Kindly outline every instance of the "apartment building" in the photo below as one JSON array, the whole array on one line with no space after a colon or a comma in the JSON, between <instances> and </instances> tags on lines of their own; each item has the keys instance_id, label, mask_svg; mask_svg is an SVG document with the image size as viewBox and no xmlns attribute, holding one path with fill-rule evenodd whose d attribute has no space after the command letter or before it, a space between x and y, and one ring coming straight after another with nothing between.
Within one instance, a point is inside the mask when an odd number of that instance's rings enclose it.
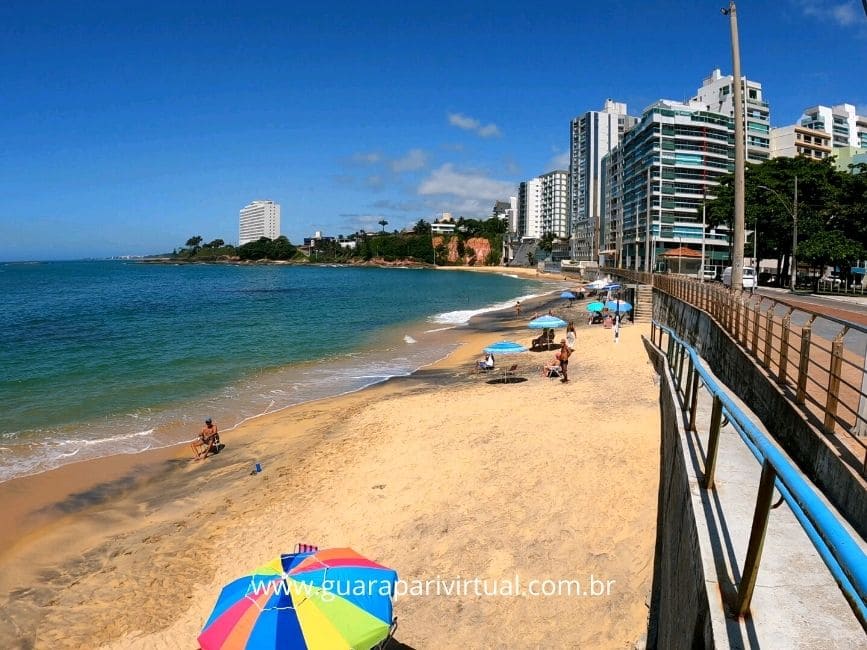
<instances>
[{"instance_id":1,"label":"apartment building","mask_svg":"<svg viewBox=\"0 0 867 650\"><path fill-rule=\"evenodd\" d=\"M771 129L771 158L803 156L817 160L822 160L832 155L831 136L823 131L811 129L796 124L788 126Z\"/></svg>"},{"instance_id":2,"label":"apartment building","mask_svg":"<svg viewBox=\"0 0 867 650\"><path fill-rule=\"evenodd\" d=\"M280 236L280 204L269 200L256 200L241 209L239 215L239 246L252 241L256 241L262 237L266 237L270 239L275 239Z\"/></svg>"},{"instance_id":3,"label":"apartment building","mask_svg":"<svg viewBox=\"0 0 867 650\"><path fill-rule=\"evenodd\" d=\"M831 137L831 146L835 148L840 147L852 147L867 148L867 116L858 116L854 105L844 103L831 107L820 105L808 108L804 113L799 121L801 126L815 130L823 131Z\"/></svg>"},{"instance_id":4,"label":"apartment building","mask_svg":"<svg viewBox=\"0 0 867 650\"><path fill-rule=\"evenodd\" d=\"M539 239L550 233L560 238L569 238L568 194L569 190L568 184L569 172L562 170L555 170L521 183L519 187L518 206L518 235L524 239Z\"/></svg>"},{"instance_id":5,"label":"apartment building","mask_svg":"<svg viewBox=\"0 0 867 650\"><path fill-rule=\"evenodd\" d=\"M761 83L743 78L741 82L744 109L745 155L748 162L761 163L771 158L770 127L770 109L768 103L764 101ZM706 111L721 114L734 119L733 75L722 75L720 69L715 69L703 83L689 103L700 102Z\"/></svg>"},{"instance_id":6,"label":"apartment building","mask_svg":"<svg viewBox=\"0 0 867 650\"><path fill-rule=\"evenodd\" d=\"M618 145L624 133L637 122L637 118L628 115L626 104L607 99L601 111L590 111L570 121L570 192L569 223L572 239L572 258L578 260L598 260L600 234L603 228L601 221L603 202L601 183L604 172L603 158Z\"/></svg>"},{"instance_id":7,"label":"apartment building","mask_svg":"<svg viewBox=\"0 0 867 650\"><path fill-rule=\"evenodd\" d=\"M709 111L705 102L696 100L685 103L661 99L646 109L638 123L624 135L621 143L605 158L604 201L603 262L641 270L655 268L665 250L684 247L700 252L704 240L706 264L723 265L729 257L728 232L722 229L703 228L703 203L715 199L714 190L720 177L734 170L734 126L732 116Z\"/></svg>"}]
</instances>

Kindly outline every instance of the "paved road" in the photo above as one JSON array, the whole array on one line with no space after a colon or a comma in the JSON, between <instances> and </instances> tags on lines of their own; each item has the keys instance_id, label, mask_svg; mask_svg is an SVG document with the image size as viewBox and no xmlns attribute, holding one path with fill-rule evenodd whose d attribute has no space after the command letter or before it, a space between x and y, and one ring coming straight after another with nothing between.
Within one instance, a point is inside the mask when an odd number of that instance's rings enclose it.
<instances>
[{"instance_id":1,"label":"paved road","mask_svg":"<svg viewBox=\"0 0 867 650\"><path fill-rule=\"evenodd\" d=\"M756 293L790 305L796 308L811 310L847 322L867 328L867 298L863 301L851 299L844 300L815 295L794 295L785 290L781 291L762 287Z\"/></svg>"}]
</instances>

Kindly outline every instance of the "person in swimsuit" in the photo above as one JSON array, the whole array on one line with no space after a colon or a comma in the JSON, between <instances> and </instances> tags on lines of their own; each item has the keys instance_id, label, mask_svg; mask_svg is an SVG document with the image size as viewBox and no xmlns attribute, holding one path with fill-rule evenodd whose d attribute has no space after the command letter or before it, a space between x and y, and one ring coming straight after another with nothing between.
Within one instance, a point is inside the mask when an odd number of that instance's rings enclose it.
<instances>
[{"instance_id":1,"label":"person in swimsuit","mask_svg":"<svg viewBox=\"0 0 867 650\"><path fill-rule=\"evenodd\" d=\"M210 454L219 452L220 446L220 440L217 426L209 416L205 421L205 424L200 433L197 441L192 444L197 458L203 458Z\"/></svg>"},{"instance_id":2,"label":"person in swimsuit","mask_svg":"<svg viewBox=\"0 0 867 650\"><path fill-rule=\"evenodd\" d=\"M562 339L559 354L559 361L562 374L561 383L568 383L568 360L572 352L572 351L567 344L566 339Z\"/></svg>"}]
</instances>

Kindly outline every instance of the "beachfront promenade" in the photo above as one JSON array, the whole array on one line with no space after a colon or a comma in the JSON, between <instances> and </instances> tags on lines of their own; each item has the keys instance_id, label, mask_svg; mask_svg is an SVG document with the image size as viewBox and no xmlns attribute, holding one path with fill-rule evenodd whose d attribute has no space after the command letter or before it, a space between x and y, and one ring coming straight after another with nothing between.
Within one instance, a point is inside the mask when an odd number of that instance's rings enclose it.
<instances>
[{"instance_id":1,"label":"beachfront promenade","mask_svg":"<svg viewBox=\"0 0 867 650\"><path fill-rule=\"evenodd\" d=\"M787 357L794 311L752 296L740 297L694 281L625 272L622 277L654 283L654 329L648 349L662 377L662 473L660 517L650 640L662 647L692 628L692 642L705 648L717 643L742 647L853 647L863 644L867 593L863 465L853 461L850 447L839 438L858 441L853 431L858 410L850 411L849 427L842 428L835 407L845 401L857 410L858 401L841 394L840 384L847 381L844 362L848 355L864 363L858 339L843 340L850 328L830 315L813 315L798 322L804 331L792 377ZM821 341L828 332L839 333L827 349ZM824 379L815 368L824 362Z\"/></svg>"}]
</instances>

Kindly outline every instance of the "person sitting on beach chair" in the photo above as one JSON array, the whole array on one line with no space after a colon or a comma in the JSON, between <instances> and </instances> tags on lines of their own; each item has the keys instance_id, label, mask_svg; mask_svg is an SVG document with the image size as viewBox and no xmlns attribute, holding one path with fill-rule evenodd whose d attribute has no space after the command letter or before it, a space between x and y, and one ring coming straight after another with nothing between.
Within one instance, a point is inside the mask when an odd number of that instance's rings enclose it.
<instances>
[{"instance_id":1,"label":"person sitting on beach chair","mask_svg":"<svg viewBox=\"0 0 867 650\"><path fill-rule=\"evenodd\" d=\"M487 353L485 359L477 361L477 372L487 372L493 370L495 366L495 362L494 357L491 353Z\"/></svg>"},{"instance_id":2,"label":"person sitting on beach chair","mask_svg":"<svg viewBox=\"0 0 867 650\"><path fill-rule=\"evenodd\" d=\"M540 348L544 346L546 347L551 344L554 340L554 330L552 329L545 328L540 336L532 340L532 348Z\"/></svg>"},{"instance_id":3,"label":"person sitting on beach chair","mask_svg":"<svg viewBox=\"0 0 867 650\"><path fill-rule=\"evenodd\" d=\"M562 378L562 374L560 366L559 352L547 363L543 365L541 373L544 377L553 378L555 377Z\"/></svg>"},{"instance_id":4,"label":"person sitting on beach chair","mask_svg":"<svg viewBox=\"0 0 867 650\"><path fill-rule=\"evenodd\" d=\"M209 416L205 421L205 425L202 429L197 440L191 444L197 459L206 457L210 454L220 453L221 445L217 426Z\"/></svg>"}]
</instances>

